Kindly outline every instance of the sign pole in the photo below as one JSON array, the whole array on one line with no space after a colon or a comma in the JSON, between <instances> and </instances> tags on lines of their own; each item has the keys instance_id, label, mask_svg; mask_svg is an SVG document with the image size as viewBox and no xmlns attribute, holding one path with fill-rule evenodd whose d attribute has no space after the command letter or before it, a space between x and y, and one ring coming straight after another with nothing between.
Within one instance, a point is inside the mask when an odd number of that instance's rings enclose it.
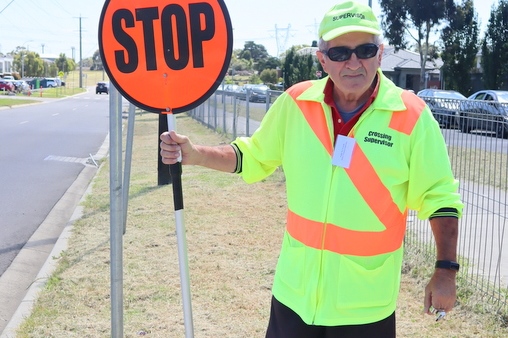
<instances>
[{"instance_id":1,"label":"sign pole","mask_svg":"<svg viewBox=\"0 0 508 338\"><path fill-rule=\"evenodd\" d=\"M126 232L128 202L130 183L131 170L132 156L133 142L135 122L135 106L132 104L130 104L128 114L128 126L126 140L125 163L124 167L123 186L123 234L127 233ZM122 111L121 100L120 102L120 111Z\"/></svg>"},{"instance_id":2,"label":"sign pole","mask_svg":"<svg viewBox=\"0 0 508 338\"><path fill-rule=\"evenodd\" d=\"M115 86L110 86L110 257L111 309L111 338L119 338L123 337L123 214L122 209L123 205L122 190L122 125L121 98Z\"/></svg>"},{"instance_id":3,"label":"sign pole","mask_svg":"<svg viewBox=\"0 0 508 338\"><path fill-rule=\"evenodd\" d=\"M170 165L170 171L172 180L175 218L179 263L183 308L184 314L185 336L187 338L193 338L194 336L191 299L189 270L188 266L187 245L184 221L183 191L181 178L182 172L181 157L176 164ZM176 131L176 125L175 116L172 114L167 114L168 126L169 131L173 130Z\"/></svg>"}]
</instances>

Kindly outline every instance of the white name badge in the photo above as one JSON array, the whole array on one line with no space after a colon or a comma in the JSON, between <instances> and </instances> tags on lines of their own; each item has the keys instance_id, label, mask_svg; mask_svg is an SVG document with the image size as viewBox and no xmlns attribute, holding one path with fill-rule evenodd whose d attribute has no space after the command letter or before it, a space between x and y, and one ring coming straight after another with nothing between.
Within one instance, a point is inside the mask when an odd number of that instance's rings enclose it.
<instances>
[{"instance_id":1,"label":"white name badge","mask_svg":"<svg viewBox=\"0 0 508 338\"><path fill-rule=\"evenodd\" d=\"M332 160L332 164L338 166L345 168L349 168L351 162L353 150L356 143L356 139L348 137L342 135L338 135L336 143Z\"/></svg>"}]
</instances>

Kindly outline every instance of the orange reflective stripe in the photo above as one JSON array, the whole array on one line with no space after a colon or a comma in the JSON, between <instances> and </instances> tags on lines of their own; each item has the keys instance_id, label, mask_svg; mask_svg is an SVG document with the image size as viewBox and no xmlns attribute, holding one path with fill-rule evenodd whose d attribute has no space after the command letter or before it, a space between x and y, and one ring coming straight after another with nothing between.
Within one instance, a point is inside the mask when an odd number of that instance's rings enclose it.
<instances>
[{"instance_id":1,"label":"orange reflective stripe","mask_svg":"<svg viewBox=\"0 0 508 338\"><path fill-rule=\"evenodd\" d=\"M356 143L350 166L346 171L354 184L364 199L385 226L398 223L401 219L405 219L406 211L402 214L394 202L389 191L383 183L368 159L359 146ZM425 102L403 90L402 97L407 106L409 101L412 101L410 105L411 109L399 112L393 112L389 125L390 128L409 135L413 129L419 117L425 106ZM354 132L350 132L354 138Z\"/></svg>"},{"instance_id":2,"label":"orange reflective stripe","mask_svg":"<svg viewBox=\"0 0 508 338\"><path fill-rule=\"evenodd\" d=\"M352 182L367 204L385 227L384 231L359 231L343 228L338 225L330 224L306 219L289 210L287 220L287 231L292 237L310 247L326 250L342 254L365 256L381 254L398 250L402 244L406 228L407 209L401 211L394 201L388 188L384 185L379 176L367 157L358 144L355 144L350 166L345 170ZM289 93L294 99L314 132L332 156L333 149L325 116L320 103L311 101L297 101L296 97L312 84L307 82L305 85L297 86ZM389 127L409 136L425 106L424 102L415 98L405 91L401 94L405 103L411 101L410 109L400 112L393 112Z\"/></svg>"},{"instance_id":3,"label":"orange reflective stripe","mask_svg":"<svg viewBox=\"0 0 508 338\"><path fill-rule=\"evenodd\" d=\"M417 97L411 94L407 91L403 91L401 96L402 96L403 101L407 103L410 102L413 108L411 111L407 110L399 112L395 112L392 114L392 118L389 124L389 127L395 130L409 135L413 129L421 113L425 107L425 102Z\"/></svg>"},{"instance_id":4,"label":"orange reflective stripe","mask_svg":"<svg viewBox=\"0 0 508 338\"><path fill-rule=\"evenodd\" d=\"M289 95L292 97L305 117L307 122L310 126L325 148L331 156L333 153L333 147L327 123L326 117L322 108L321 103L314 101L295 100L298 96L312 85L311 81L307 81L292 87L288 90Z\"/></svg>"},{"instance_id":5,"label":"orange reflective stripe","mask_svg":"<svg viewBox=\"0 0 508 338\"><path fill-rule=\"evenodd\" d=\"M293 238L312 248L343 254L361 256L369 256L392 252L400 248L402 244L406 228L405 227L405 221L402 226L393 226L383 231L379 232L354 231L330 224L326 224L306 219L289 210L287 218L287 231Z\"/></svg>"},{"instance_id":6,"label":"orange reflective stripe","mask_svg":"<svg viewBox=\"0 0 508 338\"><path fill-rule=\"evenodd\" d=\"M356 142L349 168L345 170L358 191L374 213L385 227L400 226L405 223L405 213L401 212L393 199L389 190L383 183L372 165L358 144Z\"/></svg>"}]
</instances>

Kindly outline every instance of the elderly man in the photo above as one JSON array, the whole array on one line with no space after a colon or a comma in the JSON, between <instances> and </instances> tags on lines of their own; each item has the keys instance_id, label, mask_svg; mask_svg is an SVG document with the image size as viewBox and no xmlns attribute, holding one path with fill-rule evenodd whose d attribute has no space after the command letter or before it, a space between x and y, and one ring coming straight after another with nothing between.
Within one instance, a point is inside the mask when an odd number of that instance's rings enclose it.
<instances>
[{"instance_id":1,"label":"elderly man","mask_svg":"<svg viewBox=\"0 0 508 338\"><path fill-rule=\"evenodd\" d=\"M165 164L175 164L181 154L182 164L200 165L222 171L239 173L248 184L261 180L282 166L285 174L288 206L287 223L273 284L272 305L266 338L330 337L396 337L395 311L399 288L407 210L417 210L419 219L429 219L436 242L437 254L436 269L425 290L424 311L430 314L432 307L443 312L452 310L456 297L455 278L458 268L456 253L458 221L463 205L457 192L458 184L452 173L446 147L438 125L424 102L411 93L395 86L380 70L383 48L379 24L369 6L349 1L336 5L326 13L320 25L318 59L328 76L324 79L296 84L279 97L267 113L258 130L250 137L240 137L229 145L214 147L194 145L188 138L173 131L161 135L161 155Z\"/></svg>"}]
</instances>

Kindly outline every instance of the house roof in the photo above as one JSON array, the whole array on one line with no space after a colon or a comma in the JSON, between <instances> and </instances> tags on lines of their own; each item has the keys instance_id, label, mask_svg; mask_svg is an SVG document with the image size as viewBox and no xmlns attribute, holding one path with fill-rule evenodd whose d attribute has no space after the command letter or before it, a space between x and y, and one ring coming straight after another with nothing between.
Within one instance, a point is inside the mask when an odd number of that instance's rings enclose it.
<instances>
[{"instance_id":1,"label":"house roof","mask_svg":"<svg viewBox=\"0 0 508 338\"><path fill-rule=\"evenodd\" d=\"M399 70L420 69L420 56L418 53L407 50L401 50L395 51L395 47L385 45L383 56L381 64L381 68L383 72L393 72ZM430 61L426 61L426 70L433 71L433 70L438 72L443 63L440 58L432 62Z\"/></svg>"},{"instance_id":2,"label":"house roof","mask_svg":"<svg viewBox=\"0 0 508 338\"><path fill-rule=\"evenodd\" d=\"M295 52L300 55L315 55L316 51L320 49L317 47L305 47Z\"/></svg>"}]
</instances>

